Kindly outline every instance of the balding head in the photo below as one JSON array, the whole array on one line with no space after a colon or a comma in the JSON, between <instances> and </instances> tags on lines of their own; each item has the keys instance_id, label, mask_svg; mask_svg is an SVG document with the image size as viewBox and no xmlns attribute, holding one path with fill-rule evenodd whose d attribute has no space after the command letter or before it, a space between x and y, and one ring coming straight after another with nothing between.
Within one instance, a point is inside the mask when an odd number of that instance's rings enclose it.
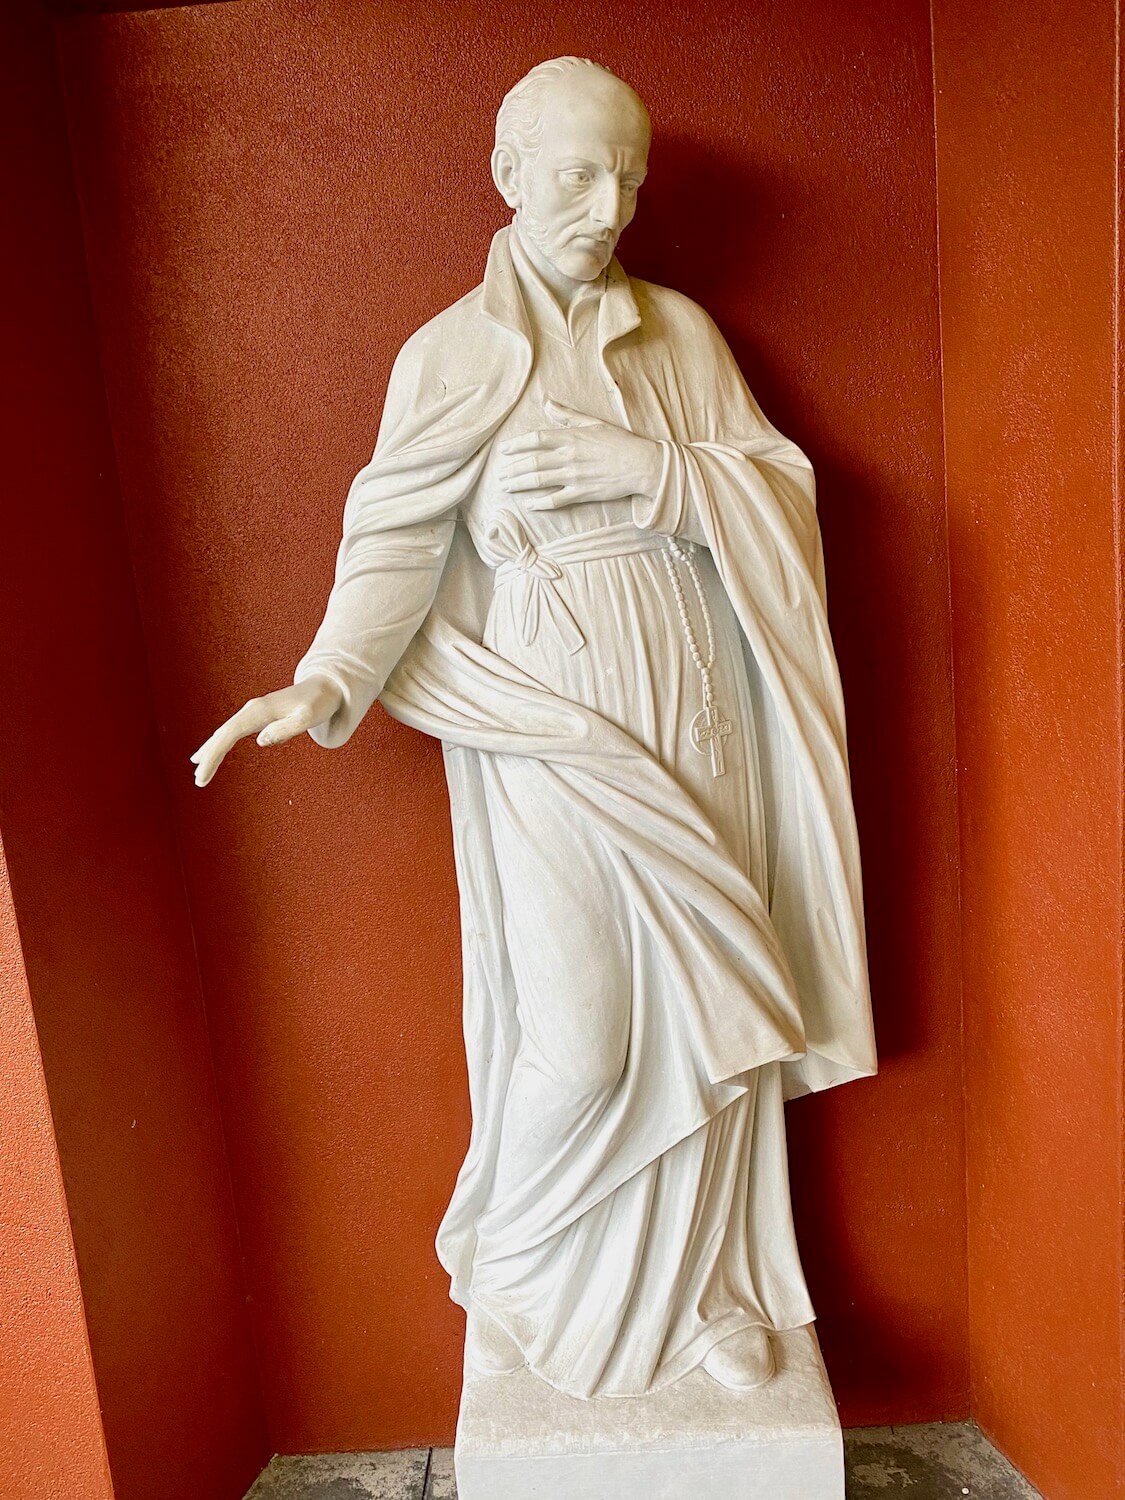
<instances>
[{"instance_id":1,"label":"balding head","mask_svg":"<svg viewBox=\"0 0 1125 1500\"><path fill-rule=\"evenodd\" d=\"M609 71L588 60L566 57L539 64L507 94L498 113L493 168L494 181L506 202L515 209L520 236L564 277L574 281L591 281L601 274L611 257L618 238L635 211L636 194L645 175L651 129L647 112L636 92Z\"/></svg>"},{"instance_id":2,"label":"balding head","mask_svg":"<svg viewBox=\"0 0 1125 1500\"><path fill-rule=\"evenodd\" d=\"M564 98L603 102L610 108L632 114L647 135L650 129L646 108L634 90L610 71L588 59L566 56L544 62L531 69L506 95L496 116L496 147L507 146L522 155L534 155L541 143L546 123L546 109L550 96L561 89Z\"/></svg>"}]
</instances>

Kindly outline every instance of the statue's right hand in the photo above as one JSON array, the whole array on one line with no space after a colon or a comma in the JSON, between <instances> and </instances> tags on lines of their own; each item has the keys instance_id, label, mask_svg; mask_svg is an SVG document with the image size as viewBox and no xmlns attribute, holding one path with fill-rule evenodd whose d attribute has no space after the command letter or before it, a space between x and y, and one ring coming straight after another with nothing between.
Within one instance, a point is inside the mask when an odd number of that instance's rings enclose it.
<instances>
[{"instance_id":1,"label":"statue's right hand","mask_svg":"<svg viewBox=\"0 0 1125 1500\"><path fill-rule=\"evenodd\" d=\"M327 678L314 675L299 683L251 700L221 726L190 758L195 763L195 785L202 787L210 782L225 757L239 740L254 735L262 747L282 743L327 721L341 707L342 697L340 689Z\"/></svg>"}]
</instances>

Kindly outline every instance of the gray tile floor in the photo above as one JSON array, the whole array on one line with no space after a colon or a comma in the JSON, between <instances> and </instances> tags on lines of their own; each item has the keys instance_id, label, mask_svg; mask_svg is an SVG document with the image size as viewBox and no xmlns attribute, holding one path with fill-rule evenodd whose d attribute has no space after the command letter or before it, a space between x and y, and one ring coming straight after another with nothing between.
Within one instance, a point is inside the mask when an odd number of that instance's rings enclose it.
<instances>
[{"instance_id":1,"label":"gray tile floor","mask_svg":"<svg viewBox=\"0 0 1125 1500\"><path fill-rule=\"evenodd\" d=\"M845 1435L849 1500L887 1500L896 1493L907 1493L911 1500L1037 1500L1038 1496L972 1424L931 1424L894 1428L852 1430ZM246 1500L456 1500L451 1449L422 1450L385 1454L276 1458L255 1484Z\"/></svg>"}]
</instances>

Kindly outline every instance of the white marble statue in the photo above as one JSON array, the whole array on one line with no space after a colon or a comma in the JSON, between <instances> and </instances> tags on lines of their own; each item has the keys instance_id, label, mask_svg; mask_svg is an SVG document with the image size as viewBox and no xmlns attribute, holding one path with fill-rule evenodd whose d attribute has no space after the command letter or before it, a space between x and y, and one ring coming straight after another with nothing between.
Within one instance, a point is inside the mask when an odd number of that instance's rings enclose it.
<instances>
[{"instance_id":1,"label":"white marble statue","mask_svg":"<svg viewBox=\"0 0 1125 1500\"><path fill-rule=\"evenodd\" d=\"M711 318L680 293L629 278L613 255L646 175L651 123L637 94L595 63L566 57L537 66L506 97L498 114L492 176L515 218L493 238L482 283L409 338L393 368L376 449L349 491L335 579L323 621L290 686L247 703L193 757L202 786L242 736L272 746L307 730L323 746L343 745L376 698L396 718L443 741L460 887L472 1140L437 1242L455 1300L468 1310L470 1366L496 1374L526 1365L557 1390L582 1398L655 1392L699 1367L736 1392L764 1384L774 1369L769 1335L814 1319L795 1243L788 1187L783 1100L875 1071L859 871L839 678L826 616L822 556L809 461L764 419Z\"/></svg>"}]
</instances>

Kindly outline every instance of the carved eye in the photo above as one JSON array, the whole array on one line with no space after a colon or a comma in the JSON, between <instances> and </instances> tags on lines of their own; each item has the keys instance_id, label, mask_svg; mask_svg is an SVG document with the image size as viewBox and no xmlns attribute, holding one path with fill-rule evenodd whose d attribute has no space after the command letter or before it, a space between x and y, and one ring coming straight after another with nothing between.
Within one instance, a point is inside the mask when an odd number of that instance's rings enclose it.
<instances>
[{"instance_id":1,"label":"carved eye","mask_svg":"<svg viewBox=\"0 0 1125 1500\"><path fill-rule=\"evenodd\" d=\"M579 187L588 185L591 179L589 173L581 169L574 169L564 174L566 182L570 185Z\"/></svg>"}]
</instances>

